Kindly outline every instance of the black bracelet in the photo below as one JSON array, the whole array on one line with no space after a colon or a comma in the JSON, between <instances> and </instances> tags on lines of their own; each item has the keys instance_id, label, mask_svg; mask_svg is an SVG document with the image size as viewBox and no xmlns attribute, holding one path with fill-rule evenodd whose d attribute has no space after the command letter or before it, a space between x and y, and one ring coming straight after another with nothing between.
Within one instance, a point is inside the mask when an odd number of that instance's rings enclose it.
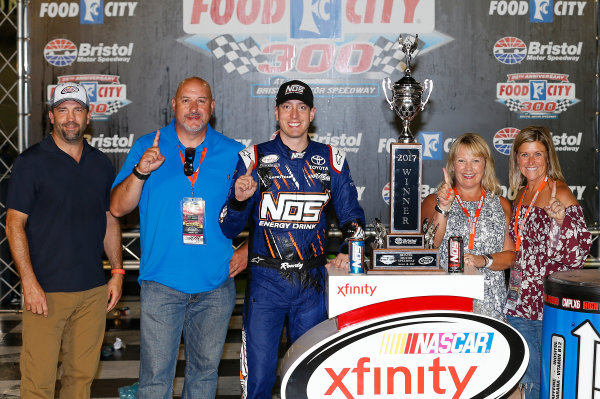
<instances>
[{"instance_id":1,"label":"black bracelet","mask_svg":"<svg viewBox=\"0 0 600 399\"><path fill-rule=\"evenodd\" d=\"M450 210L442 210L436 203L435 208L435 210L439 213L443 215L444 217L448 217L450 213Z\"/></svg>"},{"instance_id":2,"label":"black bracelet","mask_svg":"<svg viewBox=\"0 0 600 399\"><path fill-rule=\"evenodd\" d=\"M151 173L145 174L140 173L137 169L138 164L136 164L133 169L132 172L134 176L140 180L146 180L149 178L150 174Z\"/></svg>"}]
</instances>

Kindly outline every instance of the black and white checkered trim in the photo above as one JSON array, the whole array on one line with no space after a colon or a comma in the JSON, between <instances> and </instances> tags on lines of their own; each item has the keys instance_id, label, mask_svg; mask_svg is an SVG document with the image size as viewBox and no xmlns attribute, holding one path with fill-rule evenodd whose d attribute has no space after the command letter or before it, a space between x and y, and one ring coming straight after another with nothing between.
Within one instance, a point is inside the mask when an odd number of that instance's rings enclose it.
<instances>
[{"instance_id":1,"label":"black and white checkered trim","mask_svg":"<svg viewBox=\"0 0 600 399\"><path fill-rule=\"evenodd\" d=\"M243 75L249 72L255 72L259 64L265 61L266 57L262 55L261 51L256 42L250 37L241 42L236 42L232 35L225 34L217 37L207 43L207 46L211 51L213 55L221 64L227 73L237 72L238 74Z\"/></svg>"}]
</instances>

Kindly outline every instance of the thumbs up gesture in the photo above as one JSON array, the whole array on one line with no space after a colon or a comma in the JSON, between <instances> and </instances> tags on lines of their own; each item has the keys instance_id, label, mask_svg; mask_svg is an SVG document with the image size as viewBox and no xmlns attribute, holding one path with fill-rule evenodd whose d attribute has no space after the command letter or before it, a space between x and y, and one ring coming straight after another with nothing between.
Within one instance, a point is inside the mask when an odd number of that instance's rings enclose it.
<instances>
[{"instance_id":1,"label":"thumbs up gesture","mask_svg":"<svg viewBox=\"0 0 600 399\"><path fill-rule=\"evenodd\" d=\"M452 182L449 174L445 168L443 168L444 178L444 182L439 188L436 195L437 197L438 205L441 209L445 211L449 210L454 200L455 196L454 190L452 188Z\"/></svg>"},{"instance_id":2,"label":"thumbs up gesture","mask_svg":"<svg viewBox=\"0 0 600 399\"><path fill-rule=\"evenodd\" d=\"M552 182L551 196L548 205L544 208L549 217L553 218L561 226L565 216L565 206L560 202L556 196L556 181Z\"/></svg>"},{"instance_id":3,"label":"thumbs up gesture","mask_svg":"<svg viewBox=\"0 0 600 399\"><path fill-rule=\"evenodd\" d=\"M252 174L254 167L254 161L251 161L247 169L246 173L242 175L236 180L235 185L235 198L239 201L244 201L251 197L255 192L257 188L257 182L253 179Z\"/></svg>"}]
</instances>

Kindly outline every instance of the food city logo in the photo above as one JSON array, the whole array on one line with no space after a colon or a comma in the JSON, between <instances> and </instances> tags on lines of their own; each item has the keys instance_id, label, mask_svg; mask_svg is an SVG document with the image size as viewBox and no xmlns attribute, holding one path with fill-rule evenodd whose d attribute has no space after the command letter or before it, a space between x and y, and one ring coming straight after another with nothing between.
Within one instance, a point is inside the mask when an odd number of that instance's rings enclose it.
<instances>
[{"instance_id":1,"label":"food city logo","mask_svg":"<svg viewBox=\"0 0 600 399\"><path fill-rule=\"evenodd\" d=\"M363 321L335 332L309 347L284 370L281 387L282 399L302 399L315 397L356 398L396 398L400 397L423 398L499 398L507 394L524 374L529 360L529 353L526 343L520 334L507 324L491 318L470 313L431 311L416 313L404 313Z\"/></svg>"},{"instance_id":2,"label":"food city logo","mask_svg":"<svg viewBox=\"0 0 600 399\"><path fill-rule=\"evenodd\" d=\"M80 17L80 24L104 24L104 17L134 17L138 2L105 1L103 0L81 0L78 2L59 1L51 2L41 2L38 14L40 18L67 18Z\"/></svg>"},{"instance_id":3,"label":"food city logo","mask_svg":"<svg viewBox=\"0 0 600 399\"><path fill-rule=\"evenodd\" d=\"M421 41L420 52L426 52L451 40L448 36L435 31L435 0L390 1L384 0L357 1L353 0L257 0L253 1L239 0L224 1L216 0L183 0L183 30L187 35L179 40L214 58L228 73L244 76L251 74L294 76L321 76L366 74L368 79L378 80L401 69L400 61L403 57L397 42L399 32L418 33ZM343 86L323 88L332 91ZM373 91L379 87L372 86Z\"/></svg>"},{"instance_id":4,"label":"food city logo","mask_svg":"<svg viewBox=\"0 0 600 399\"><path fill-rule=\"evenodd\" d=\"M57 67L61 67L70 65L74 62L92 62L96 63L117 62L123 62L128 63L132 57L134 43L131 42L125 45L99 43L97 46L90 43L80 43L78 48L72 41L62 38L57 38L47 43L44 48L44 57L49 64Z\"/></svg>"},{"instance_id":5,"label":"food city logo","mask_svg":"<svg viewBox=\"0 0 600 399\"><path fill-rule=\"evenodd\" d=\"M571 44L564 42L560 44L556 44L552 41L545 43L537 41L531 41L528 46L519 38L508 36L500 39L494 44L493 53L496 59L504 64L510 65L519 63L524 60L531 61L569 61L578 62L582 52L583 41L576 44Z\"/></svg>"},{"instance_id":6,"label":"food city logo","mask_svg":"<svg viewBox=\"0 0 600 399\"><path fill-rule=\"evenodd\" d=\"M520 16L529 15L530 22L535 23L552 23L554 20L554 16L583 16L587 1L564 1L542 0L531 0L527 1L521 0L490 0L489 15L512 16Z\"/></svg>"},{"instance_id":7,"label":"food city logo","mask_svg":"<svg viewBox=\"0 0 600 399\"><path fill-rule=\"evenodd\" d=\"M582 131L575 134L569 134L565 132L557 134L551 132L552 141L557 152L578 152L580 148L583 136ZM493 144L495 149L500 153L507 156L509 155L515 138L519 131L519 129L512 127L507 127L496 132L493 138Z\"/></svg>"},{"instance_id":8,"label":"food city logo","mask_svg":"<svg viewBox=\"0 0 600 399\"><path fill-rule=\"evenodd\" d=\"M423 145L423 151L422 155L424 160L443 160L443 153L448 153L451 145L455 139L451 138L443 139L443 132L432 132L420 131L417 136L417 142ZM389 154L391 144L397 141L397 138L380 138L378 145L378 153L388 152Z\"/></svg>"},{"instance_id":9,"label":"food city logo","mask_svg":"<svg viewBox=\"0 0 600 399\"><path fill-rule=\"evenodd\" d=\"M117 112L123 107L132 102L127 99L127 85L120 83L120 76L114 75L88 74L82 74L80 75L69 75L59 76L57 85L47 85L47 94L48 102L51 98L55 87L59 84L69 82L75 82L79 83L85 87L90 101L90 110L91 120L100 121L107 121L111 115ZM125 142L117 140L115 143L118 145ZM110 152L122 152L120 151L107 151ZM108 143L103 140L102 143Z\"/></svg>"},{"instance_id":10,"label":"food city logo","mask_svg":"<svg viewBox=\"0 0 600 399\"><path fill-rule=\"evenodd\" d=\"M498 83L496 93L497 101L507 106L511 112L517 112L519 119L557 119L560 113L564 112L571 106L581 101L575 97L575 84L568 81L568 75L555 73L519 73L508 75L507 82Z\"/></svg>"}]
</instances>

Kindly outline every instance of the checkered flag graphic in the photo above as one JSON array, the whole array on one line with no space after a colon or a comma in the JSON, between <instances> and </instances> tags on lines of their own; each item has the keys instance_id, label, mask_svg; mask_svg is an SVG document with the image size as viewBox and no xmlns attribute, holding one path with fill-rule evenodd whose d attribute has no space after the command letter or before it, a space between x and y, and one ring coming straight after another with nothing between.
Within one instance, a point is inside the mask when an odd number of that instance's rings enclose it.
<instances>
[{"instance_id":1,"label":"checkered flag graphic","mask_svg":"<svg viewBox=\"0 0 600 399\"><path fill-rule=\"evenodd\" d=\"M372 67L372 71L377 72L382 72L390 75L396 70L403 71L400 67L400 60L404 59L404 53L399 48L396 41L391 41L381 36L374 44L374 57Z\"/></svg>"},{"instance_id":2,"label":"checkered flag graphic","mask_svg":"<svg viewBox=\"0 0 600 399\"><path fill-rule=\"evenodd\" d=\"M521 102L520 100L508 99L505 101L505 105L509 108L510 111L515 112L520 112L520 108Z\"/></svg>"},{"instance_id":3,"label":"checkered flag graphic","mask_svg":"<svg viewBox=\"0 0 600 399\"><path fill-rule=\"evenodd\" d=\"M236 72L241 75L251 72L255 72L258 65L266 60L266 57L262 55L260 49L254 40L250 37L241 42L236 42L233 36L227 34L219 36L207 43L207 47L211 50L213 55L221 64L224 69L229 73Z\"/></svg>"},{"instance_id":4,"label":"checkered flag graphic","mask_svg":"<svg viewBox=\"0 0 600 399\"><path fill-rule=\"evenodd\" d=\"M123 105L122 102L117 100L118 101L112 101L107 103L107 108L105 114L108 115L112 115L112 114L117 112Z\"/></svg>"},{"instance_id":5,"label":"checkered flag graphic","mask_svg":"<svg viewBox=\"0 0 600 399\"><path fill-rule=\"evenodd\" d=\"M571 104L571 100L565 99L561 100L556 101L556 110L554 110L558 113L565 111L566 111Z\"/></svg>"}]
</instances>

